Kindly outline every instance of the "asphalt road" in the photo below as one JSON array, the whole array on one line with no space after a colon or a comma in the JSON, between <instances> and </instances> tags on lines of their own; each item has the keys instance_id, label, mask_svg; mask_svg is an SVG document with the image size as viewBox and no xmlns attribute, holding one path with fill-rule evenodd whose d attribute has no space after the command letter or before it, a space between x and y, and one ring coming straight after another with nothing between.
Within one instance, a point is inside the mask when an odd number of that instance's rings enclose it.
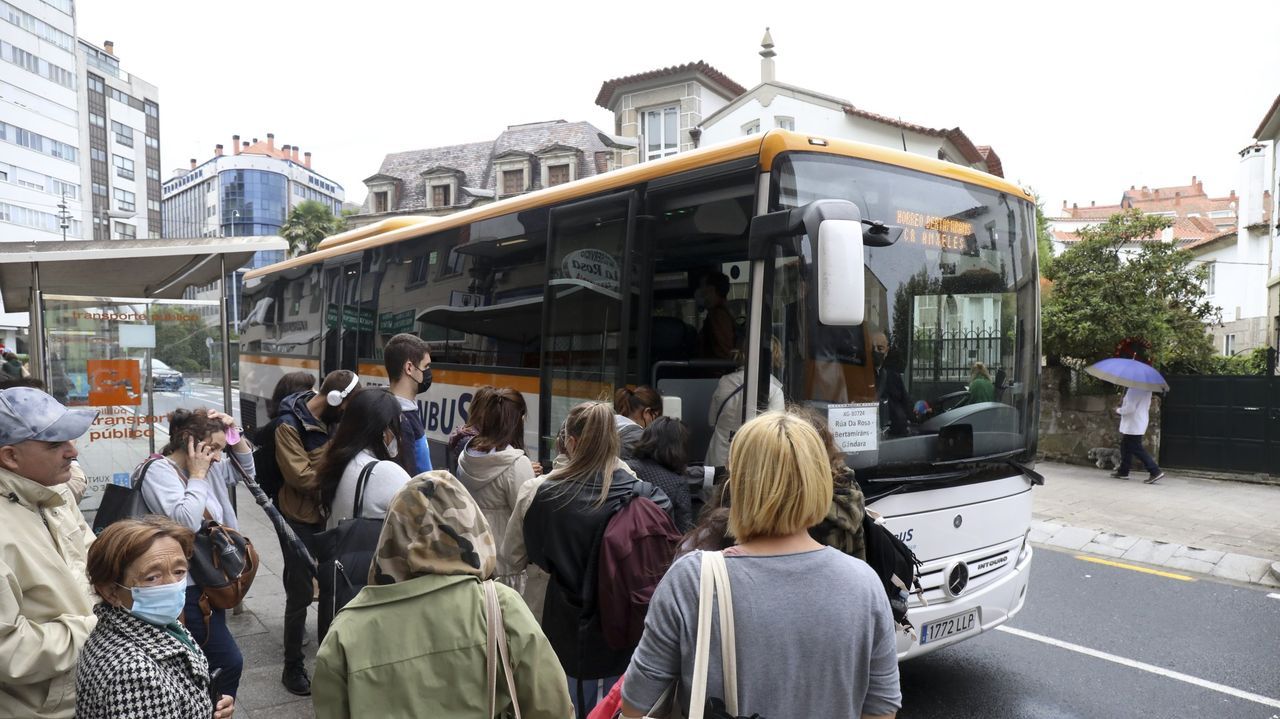
<instances>
[{"instance_id":1,"label":"asphalt road","mask_svg":"<svg viewBox=\"0 0 1280 719\"><path fill-rule=\"evenodd\" d=\"M156 416L164 416L179 408L192 409L202 407L223 408L223 394L221 386L201 383L188 379L183 392L157 391L154 400ZM239 421L239 391L233 388L232 393L233 416ZM167 428L167 421L161 423L160 427ZM145 414L146 406L144 397L144 403L141 408Z\"/></svg>"},{"instance_id":2,"label":"asphalt road","mask_svg":"<svg viewBox=\"0 0 1280 719\"><path fill-rule=\"evenodd\" d=\"M1217 582L1197 576L1187 581L1084 561L1075 553L1062 553L1037 547L1027 605L1009 626L1019 633L996 630L900 666L904 704L901 719L991 717L1050 719L1240 717L1275 719L1280 716L1280 600L1263 589Z\"/></svg>"}]
</instances>

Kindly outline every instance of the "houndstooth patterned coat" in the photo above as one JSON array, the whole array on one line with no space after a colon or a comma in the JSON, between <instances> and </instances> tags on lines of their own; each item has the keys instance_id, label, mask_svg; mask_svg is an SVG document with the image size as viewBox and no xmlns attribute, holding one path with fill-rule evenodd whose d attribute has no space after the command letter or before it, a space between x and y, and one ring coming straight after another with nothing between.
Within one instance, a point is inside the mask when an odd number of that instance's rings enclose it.
<instances>
[{"instance_id":1,"label":"houndstooth patterned coat","mask_svg":"<svg viewBox=\"0 0 1280 719\"><path fill-rule=\"evenodd\" d=\"M190 647L162 628L147 623L123 609L103 603L95 607L98 623L82 650L77 668L76 687L77 694L76 715L77 719L105 719L119 717L134 719L210 719L214 708L208 695L209 672L207 659L187 634Z\"/></svg>"}]
</instances>

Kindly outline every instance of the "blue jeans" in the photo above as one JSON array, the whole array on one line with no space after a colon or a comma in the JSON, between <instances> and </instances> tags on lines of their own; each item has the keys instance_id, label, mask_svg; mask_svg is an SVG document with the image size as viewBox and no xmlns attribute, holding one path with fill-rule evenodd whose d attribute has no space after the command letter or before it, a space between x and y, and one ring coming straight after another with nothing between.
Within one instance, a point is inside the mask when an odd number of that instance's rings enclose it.
<instances>
[{"instance_id":1,"label":"blue jeans","mask_svg":"<svg viewBox=\"0 0 1280 719\"><path fill-rule=\"evenodd\" d=\"M226 626L225 610L213 609L207 635L204 621L198 603L202 590L197 586L188 586L184 611L184 624L208 660L211 674L215 669L222 669L217 681L218 693L236 697L243 667L243 659L237 644Z\"/></svg>"},{"instance_id":2,"label":"blue jeans","mask_svg":"<svg viewBox=\"0 0 1280 719\"><path fill-rule=\"evenodd\" d=\"M1154 459L1145 449L1142 443L1143 435L1122 435L1121 448L1121 461L1117 472L1123 476L1128 476L1133 457L1139 459L1149 474L1154 477L1160 473L1160 469Z\"/></svg>"},{"instance_id":3,"label":"blue jeans","mask_svg":"<svg viewBox=\"0 0 1280 719\"><path fill-rule=\"evenodd\" d=\"M610 691L621 677L613 677L601 679L588 679L580 680L573 677L568 677L569 693L575 709L575 715L581 719L585 718L602 698ZM579 690L580 688L583 700L579 706Z\"/></svg>"}]
</instances>

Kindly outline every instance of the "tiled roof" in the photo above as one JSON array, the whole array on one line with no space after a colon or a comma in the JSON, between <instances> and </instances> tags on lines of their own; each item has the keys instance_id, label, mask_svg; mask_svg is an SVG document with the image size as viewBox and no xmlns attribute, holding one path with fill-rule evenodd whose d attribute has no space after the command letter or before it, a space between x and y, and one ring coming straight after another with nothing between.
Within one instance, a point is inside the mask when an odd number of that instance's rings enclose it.
<instances>
[{"instance_id":1,"label":"tiled roof","mask_svg":"<svg viewBox=\"0 0 1280 719\"><path fill-rule=\"evenodd\" d=\"M977 146L977 150L984 160L988 168L989 173L999 177L1003 177L1003 171L1002 162L991 146L983 145Z\"/></svg>"},{"instance_id":2,"label":"tiled roof","mask_svg":"<svg viewBox=\"0 0 1280 719\"><path fill-rule=\"evenodd\" d=\"M612 151L599 140L600 130L587 122L556 121L511 126L492 141L470 143L387 154L376 176L394 177L399 183L399 198L394 210L400 212L428 209L425 185L420 176L424 171L436 168L450 168L463 174L459 179L460 196L455 199L455 206L462 207L470 205L476 198L464 189L495 190L497 181L493 169L493 158L508 152L535 154L538 150L554 145L567 146L580 150L575 177L582 178L597 174L594 159L596 152ZM532 189L541 189L540 170L535 157L531 169ZM367 199L362 212L372 212Z\"/></svg>"},{"instance_id":3,"label":"tiled roof","mask_svg":"<svg viewBox=\"0 0 1280 719\"><path fill-rule=\"evenodd\" d=\"M895 127L926 135L943 138L951 142L957 149L968 163L988 166L988 172L1002 177L1002 167L997 156L996 163L1000 173L994 172L987 163L987 156L980 151L960 128L942 129L929 128L924 126L860 109L850 105L846 105L842 108L846 114L879 122ZM990 155L990 149L987 145Z\"/></svg>"},{"instance_id":4,"label":"tiled roof","mask_svg":"<svg viewBox=\"0 0 1280 719\"><path fill-rule=\"evenodd\" d=\"M1201 217L1191 218L1174 218L1172 228L1174 242L1181 247L1188 248L1200 245L1212 240L1235 232L1235 230L1224 232L1220 230L1208 219ZM1052 230L1053 239L1064 244L1072 244L1081 240L1080 233ZM1158 235L1135 239L1134 242L1144 242L1163 241L1163 232Z\"/></svg>"},{"instance_id":5,"label":"tiled roof","mask_svg":"<svg viewBox=\"0 0 1280 719\"><path fill-rule=\"evenodd\" d=\"M698 61L659 69L605 81L602 85L596 99L596 105L608 109L615 93L620 86L676 75L691 71L700 73L718 84L733 97L744 94L746 89L706 62Z\"/></svg>"},{"instance_id":6,"label":"tiled roof","mask_svg":"<svg viewBox=\"0 0 1280 719\"><path fill-rule=\"evenodd\" d=\"M1193 249L1207 245L1217 240L1228 237L1234 236L1238 233L1236 229L1232 229L1191 242L1185 245L1183 249Z\"/></svg>"},{"instance_id":7,"label":"tiled roof","mask_svg":"<svg viewBox=\"0 0 1280 719\"><path fill-rule=\"evenodd\" d=\"M291 160L291 154L285 151L281 145L271 149L266 141L259 141L242 147L239 151L239 154L254 154L263 155L279 159Z\"/></svg>"}]
</instances>

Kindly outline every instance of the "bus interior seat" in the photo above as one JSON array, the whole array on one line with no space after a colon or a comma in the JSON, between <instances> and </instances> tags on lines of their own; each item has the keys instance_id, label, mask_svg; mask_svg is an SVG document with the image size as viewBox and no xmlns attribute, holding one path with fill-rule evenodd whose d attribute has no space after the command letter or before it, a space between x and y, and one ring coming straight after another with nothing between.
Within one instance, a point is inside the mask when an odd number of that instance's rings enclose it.
<instances>
[{"instance_id":1,"label":"bus interior seat","mask_svg":"<svg viewBox=\"0 0 1280 719\"><path fill-rule=\"evenodd\" d=\"M657 316L652 318L651 335L651 350L653 361L683 361L691 359L695 354L697 346L697 331L678 317Z\"/></svg>"},{"instance_id":2,"label":"bus interior seat","mask_svg":"<svg viewBox=\"0 0 1280 719\"><path fill-rule=\"evenodd\" d=\"M680 418L689 430L688 457L690 462L699 462L704 460L714 429L708 424L708 416L711 399L719 382L718 378L681 378L660 378L655 387L662 396L673 395L681 397L682 418Z\"/></svg>"}]
</instances>

